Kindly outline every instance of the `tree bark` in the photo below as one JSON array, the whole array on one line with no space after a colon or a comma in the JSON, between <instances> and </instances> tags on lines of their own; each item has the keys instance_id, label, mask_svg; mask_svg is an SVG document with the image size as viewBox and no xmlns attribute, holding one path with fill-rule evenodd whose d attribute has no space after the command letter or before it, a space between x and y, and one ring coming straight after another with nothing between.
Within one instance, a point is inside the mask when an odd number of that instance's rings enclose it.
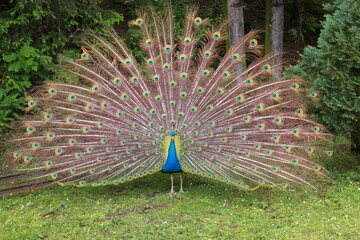
<instances>
[{"instance_id":1,"label":"tree bark","mask_svg":"<svg viewBox=\"0 0 360 240\"><path fill-rule=\"evenodd\" d=\"M296 5L297 7L297 11L298 15L297 18L297 28L296 26L297 32L297 38L295 42L297 44L302 45L300 46L305 46L304 36L302 32L304 20L303 14L304 16L304 2L302 2L298 1Z\"/></svg>"},{"instance_id":2,"label":"tree bark","mask_svg":"<svg viewBox=\"0 0 360 240\"><path fill-rule=\"evenodd\" d=\"M280 54L274 58L273 57L272 65L274 69L274 71L273 78L277 79L281 78L282 74L282 59L283 43L284 21L284 0L272 0L271 28L271 49L273 53L275 53Z\"/></svg>"},{"instance_id":3,"label":"tree bark","mask_svg":"<svg viewBox=\"0 0 360 240\"><path fill-rule=\"evenodd\" d=\"M265 43L264 50L265 54L267 54L271 52L271 9L271 1L273 0L265 0L265 37Z\"/></svg>"},{"instance_id":4,"label":"tree bark","mask_svg":"<svg viewBox=\"0 0 360 240\"><path fill-rule=\"evenodd\" d=\"M360 154L360 133L359 135L360 127L360 120L358 120L353 127L353 129L351 135L352 144L351 149L354 152L358 154ZM360 119L360 114L358 114L358 119Z\"/></svg>"},{"instance_id":5,"label":"tree bark","mask_svg":"<svg viewBox=\"0 0 360 240\"><path fill-rule=\"evenodd\" d=\"M229 38L230 48L234 45L243 37L245 33L244 28L244 23L243 4L244 4L243 0L227 0L227 2L228 16L230 21L229 26ZM236 74L241 74L244 68L244 64L238 64L236 67ZM245 54L244 49L240 49L239 55Z\"/></svg>"}]
</instances>

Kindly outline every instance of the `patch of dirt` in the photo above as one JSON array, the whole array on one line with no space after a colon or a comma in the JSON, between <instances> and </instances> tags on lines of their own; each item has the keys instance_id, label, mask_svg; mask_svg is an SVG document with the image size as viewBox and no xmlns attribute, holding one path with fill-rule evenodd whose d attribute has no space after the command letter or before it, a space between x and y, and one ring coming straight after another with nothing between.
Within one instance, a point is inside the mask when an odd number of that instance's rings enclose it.
<instances>
[{"instance_id":1,"label":"patch of dirt","mask_svg":"<svg viewBox=\"0 0 360 240\"><path fill-rule=\"evenodd\" d=\"M111 214L105 216L105 221L114 220L116 220L122 217L132 213L147 213L156 210L165 209L169 207L169 205L167 202L166 204L154 205L136 206L132 209L121 209L123 208L117 209L115 213Z\"/></svg>"},{"instance_id":2,"label":"patch of dirt","mask_svg":"<svg viewBox=\"0 0 360 240\"><path fill-rule=\"evenodd\" d=\"M155 210L164 209L165 209L169 207L169 205L167 202L166 204L154 205L147 206L140 212L145 213Z\"/></svg>"}]
</instances>

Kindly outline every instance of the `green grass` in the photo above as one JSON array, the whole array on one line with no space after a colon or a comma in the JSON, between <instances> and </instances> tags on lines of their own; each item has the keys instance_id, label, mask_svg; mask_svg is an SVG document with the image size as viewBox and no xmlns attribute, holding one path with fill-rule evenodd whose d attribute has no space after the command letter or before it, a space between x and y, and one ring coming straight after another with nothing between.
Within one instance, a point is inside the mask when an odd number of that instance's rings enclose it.
<instances>
[{"instance_id":1,"label":"green grass","mask_svg":"<svg viewBox=\"0 0 360 240\"><path fill-rule=\"evenodd\" d=\"M322 183L318 192L308 189L298 189L288 192L277 189L262 189L252 192L239 191L237 188L191 175L187 175L184 186L187 193L172 197L167 194L169 190L169 180L167 175L159 173L121 185L92 188L57 187L39 190L34 193L21 194L0 198L0 239L143 239L282 239L358 239L360 235L359 213L360 209L360 194L358 182L354 181L360 174L350 173L336 177L336 182Z\"/></svg>"}]
</instances>

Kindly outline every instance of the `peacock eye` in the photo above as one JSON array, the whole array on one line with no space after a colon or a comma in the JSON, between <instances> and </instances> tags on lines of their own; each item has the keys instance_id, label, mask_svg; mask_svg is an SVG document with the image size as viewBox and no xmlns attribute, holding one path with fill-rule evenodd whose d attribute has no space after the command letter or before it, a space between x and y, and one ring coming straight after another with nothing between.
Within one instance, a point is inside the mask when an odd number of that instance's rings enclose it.
<instances>
[{"instance_id":1,"label":"peacock eye","mask_svg":"<svg viewBox=\"0 0 360 240\"><path fill-rule=\"evenodd\" d=\"M153 43L151 39L147 39L146 42L145 42L147 46L152 46L153 44Z\"/></svg>"},{"instance_id":2,"label":"peacock eye","mask_svg":"<svg viewBox=\"0 0 360 240\"><path fill-rule=\"evenodd\" d=\"M225 79L226 78L230 76L230 73L227 71L226 71L222 73L222 75Z\"/></svg>"},{"instance_id":3,"label":"peacock eye","mask_svg":"<svg viewBox=\"0 0 360 240\"><path fill-rule=\"evenodd\" d=\"M185 45L187 45L191 44L192 40L190 37L185 37L184 40Z\"/></svg>"},{"instance_id":4,"label":"peacock eye","mask_svg":"<svg viewBox=\"0 0 360 240\"><path fill-rule=\"evenodd\" d=\"M180 75L182 79L186 79L187 77L187 73L183 73Z\"/></svg>"},{"instance_id":5,"label":"peacock eye","mask_svg":"<svg viewBox=\"0 0 360 240\"><path fill-rule=\"evenodd\" d=\"M167 63L166 62L163 66L164 71L165 70L169 70L170 69L170 65Z\"/></svg>"},{"instance_id":6,"label":"peacock eye","mask_svg":"<svg viewBox=\"0 0 360 240\"><path fill-rule=\"evenodd\" d=\"M203 76L208 76L210 72L208 71L210 70L204 70L202 73Z\"/></svg>"},{"instance_id":7,"label":"peacock eye","mask_svg":"<svg viewBox=\"0 0 360 240\"><path fill-rule=\"evenodd\" d=\"M131 79L131 80L133 83L137 83L139 80L139 78L135 76L134 75Z\"/></svg>"},{"instance_id":8,"label":"peacock eye","mask_svg":"<svg viewBox=\"0 0 360 240\"><path fill-rule=\"evenodd\" d=\"M279 99L280 95L279 93L274 93L271 95L273 99Z\"/></svg>"},{"instance_id":9,"label":"peacock eye","mask_svg":"<svg viewBox=\"0 0 360 240\"><path fill-rule=\"evenodd\" d=\"M150 95L151 94L147 91L145 91L141 94L145 97L149 97Z\"/></svg>"},{"instance_id":10,"label":"peacock eye","mask_svg":"<svg viewBox=\"0 0 360 240\"><path fill-rule=\"evenodd\" d=\"M56 93L56 89L55 88L51 88L47 91L52 95L54 95Z\"/></svg>"},{"instance_id":11,"label":"peacock eye","mask_svg":"<svg viewBox=\"0 0 360 240\"><path fill-rule=\"evenodd\" d=\"M204 53L204 57L206 58L210 58L208 57L212 56L212 52L210 51L205 51Z\"/></svg>"},{"instance_id":12,"label":"peacock eye","mask_svg":"<svg viewBox=\"0 0 360 240\"><path fill-rule=\"evenodd\" d=\"M155 97L155 100L158 102L160 102L162 98L161 99L161 95L160 97L159 95Z\"/></svg>"},{"instance_id":13,"label":"peacock eye","mask_svg":"<svg viewBox=\"0 0 360 240\"><path fill-rule=\"evenodd\" d=\"M224 89L222 88L218 88L216 91L217 95L218 93L219 95L224 93Z\"/></svg>"},{"instance_id":14,"label":"peacock eye","mask_svg":"<svg viewBox=\"0 0 360 240\"><path fill-rule=\"evenodd\" d=\"M259 42L255 39L251 39L253 40L250 40L250 45L252 46L256 46L258 43Z\"/></svg>"},{"instance_id":15,"label":"peacock eye","mask_svg":"<svg viewBox=\"0 0 360 240\"><path fill-rule=\"evenodd\" d=\"M37 104L33 101L29 101L28 104L29 107L32 107L36 105Z\"/></svg>"},{"instance_id":16,"label":"peacock eye","mask_svg":"<svg viewBox=\"0 0 360 240\"><path fill-rule=\"evenodd\" d=\"M294 90L298 89L300 85L297 83L295 83L291 85L291 89L295 89Z\"/></svg>"},{"instance_id":17,"label":"peacock eye","mask_svg":"<svg viewBox=\"0 0 360 240\"><path fill-rule=\"evenodd\" d=\"M254 82L253 79L248 79L244 82L249 85L253 83Z\"/></svg>"},{"instance_id":18,"label":"peacock eye","mask_svg":"<svg viewBox=\"0 0 360 240\"><path fill-rule=\"evenodd\" d=\"M172 88L176 86L176 82L175 81L171 81L170 83L170 87L172 87Z\"/></svg>"},{"instance_id":19,"label":"peacock eye","mask_svg":"<svg viewBox=\"0 0 360 240\"><path fill-rule=\"evenodd\" d=\"M263 66L263 68L266 72L267 71L271 69L271 66L268 64L267 64Z\"/></svg>"},{"instance_id":20,"label":"peacock eye","mask_svg":"<svg viewBox=\"0 0 360 240\"><path fill-rule=\"evenodd\" d=\"M164 48L165 53L166 52L170 52L171 50L171 45L166 45Z\"/></svg>"},{"instance_id":21,"label":"peacock eye","mask_svg":"<svg viewBox=\"0 0 360 240\"><path fill-rule=\"evenodd\" d=\"M245 100L245 96L244 95L240 95L236 97L236 100L239 102L244 102Z\"/></svg>"},{"instance_id":22,"label":"peacock eye","mask_svg":"<svg viewBox=\"0 0 360 240\"><path fill-rule=\"evenodd\" d=\"M214 32L212 36L213 36L214 39L219 39L221 36L220 32Z\"/></svg>"},{"instance_id":23,"label":"peacock eye","mask_svg":"<svg viewBox=\"0 0 360 240\"><path fill-rule=\"evenodd\" d=\"M135 21L137 25L141 25L143 23L143 19L141 18L137 18Z\"/></svg>"},{"instance_id":24,"label":"peacock eye","mask_svg":"<svg viewBox=\"0 0 360 240\"><path fill-rule=\"evenodd\" d=\"M202 23L203 21L200 17L196 17L194 20L195 24L198 25Z\"/></svg>"},{"instance_id":25,"label":"peacock eye","mask_svg":"<svg viewBox=\"0 0 360 240\"><path fill-rule=\"evenodd\" d=\"M187 58L188 57L184 54L181 54L179 57L180 61L185 61Z\"/></svg>"},{"instance_id":26,"label":"peacock eye","mask_svg":"<svg viewBox=\"0 0 360 240\"><path fill-rule=\"evenodd\" d=\"M237 53L236 53L231 56L234 61L236 61L240 59L240 55Z\"/></svg>"}]
</instances>

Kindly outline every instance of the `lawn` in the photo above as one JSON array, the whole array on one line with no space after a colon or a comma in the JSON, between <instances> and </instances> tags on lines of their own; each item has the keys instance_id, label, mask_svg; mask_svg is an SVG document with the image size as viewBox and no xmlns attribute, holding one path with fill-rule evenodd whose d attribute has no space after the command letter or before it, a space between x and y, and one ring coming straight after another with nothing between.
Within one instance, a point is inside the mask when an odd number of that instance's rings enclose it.
<instances>
[{"instance_id":1,"label":"lawn","mask_svg":"<svg viewBox=\"0 0 360 240\"><path fill-rule=\"evenodd\" d=\"M0 198L0 239L149 239L297 239L360 239L360 223L359 218L360 208L359 173L349 172L342 175L338 175L331 180L320 184L317 191L307 188L299 188L286 192L280 189L261 189L253 192L241 191L234 187L192 175L186 175L184 186L187 193L170 197L167 193L170 187L168 176L160 173L133 181L122 185L91 188L60 187L38 190L33 193L15 195Z\"/></svg>"}]
</instances>

